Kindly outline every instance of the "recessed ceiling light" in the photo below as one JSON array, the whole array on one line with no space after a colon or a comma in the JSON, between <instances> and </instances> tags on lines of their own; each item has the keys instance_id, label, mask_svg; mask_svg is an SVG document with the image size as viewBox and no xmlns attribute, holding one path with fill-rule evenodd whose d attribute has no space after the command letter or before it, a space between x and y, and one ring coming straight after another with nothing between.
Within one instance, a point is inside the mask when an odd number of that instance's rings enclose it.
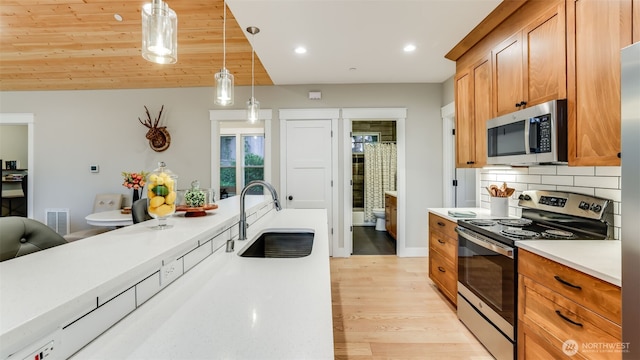
<instances>
[{"instance_id":1,"label":"recessed ceiling light","mask_svg":"<svg viewBox=\"0 0 640 360\"><path fill-rule=\"evenodd\" d=\"M294 51L295 51L295 53L299 54L303 54L307 52L307 49L306 48L302 46L297 46L299 47L296 47Z\"/></svg>"},{"instance_id":2,"label":"recessed ceiling light","mask_svg":"<svg viewBox=\"0 0 640 360\"><path fill-rule=\"evenodd\" d=\"M406 52L412 52L416 50L416 46L413 44L408 44L402 49Z\"/></svg>"},{"instance_id":3,"label":"recessed ceiling light","mask_svg":"<svg viewBox=\"0 0 640 360\"><path fill-rule=\"evenodd\" d=\"M355 67L351 67L350 66L349 71L355 71L358 69Z\"/></svg>"},{"instance_id":4,"label":"recessed ceiling light","mask_svg":"<svg viewBox=\"0 0 640 360\"><path fill-rule=\"evenodd\" d=\"M121 15L116 13L115 15L114 13L114 16L115 20L121 22L123 19Z\"/></svg>"}]
</instances>

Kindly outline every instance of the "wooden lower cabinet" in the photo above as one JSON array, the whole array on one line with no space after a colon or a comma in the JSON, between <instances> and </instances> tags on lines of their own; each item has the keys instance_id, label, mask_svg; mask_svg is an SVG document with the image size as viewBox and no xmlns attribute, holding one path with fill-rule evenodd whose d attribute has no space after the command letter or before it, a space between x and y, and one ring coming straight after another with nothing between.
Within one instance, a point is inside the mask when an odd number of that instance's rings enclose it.
<instances>
[{"instance_id":1,"label":"wooden lower cabinet","mask_svg":"<svg viewBox=\"0 0 640 360\"><path fill-rule=\"evenodd\" d=\"M388 233L397 241L397 197L391 195L385 194L385 227Z\"/></svg>"},{"instance_id":2,"label":"wooden lower cabinet","mask_svg":"<svg viewBox=\"0 0 640 360\"><path fill-rule=\"evenodd\" d=\"M522 249L519 251L518 330L518 359L560 358L583 359L622 359L621 312L621 288Z\"/></svg>"},{"instance_id":3,"label":"wooden lower cabinet","mask_svg":"<svg viewBox=\"0 0 640 360\"><path fill-rule=\"evenodd\" d=\"M456 223L429 212L429 277L436 285L443 294L455 305L457 305L457 249L458 243L455 231Z\"/></svg>"}]
</instances>

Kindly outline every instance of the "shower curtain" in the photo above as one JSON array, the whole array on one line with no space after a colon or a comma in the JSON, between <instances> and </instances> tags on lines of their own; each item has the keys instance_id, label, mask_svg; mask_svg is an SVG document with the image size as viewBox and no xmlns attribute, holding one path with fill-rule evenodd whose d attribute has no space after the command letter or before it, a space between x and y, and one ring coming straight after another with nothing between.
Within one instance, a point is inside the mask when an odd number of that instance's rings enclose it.
<instances>
[{"instance_id":1,"label":"shower curtain","mask_svg":"<svg viewBox=\"0 0 640 360\"><path fill-rule=\"evenodd\" d=\"M364 199L364 220L368 222L375 222L375 217L372 211L375 208L384 208L384 192L396 190L397 156L397 146L393 143L378 143L370 144L368 143L364 145L364 188L365 192Z\"/></svg>"}]
</instances>

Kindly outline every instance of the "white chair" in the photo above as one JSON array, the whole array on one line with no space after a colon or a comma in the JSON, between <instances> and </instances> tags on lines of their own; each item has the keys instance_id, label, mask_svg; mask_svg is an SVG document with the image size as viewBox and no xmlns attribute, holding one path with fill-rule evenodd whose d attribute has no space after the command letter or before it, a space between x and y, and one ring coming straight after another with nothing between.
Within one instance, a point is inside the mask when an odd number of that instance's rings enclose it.
<instances>
[{"instance_id":1,"label":"white chair","mask_svg":"<svg viewBox=\"0 0 640 360\"><path fill-rule=\"evenodd\" d=\"M95 197L93 209L93 213L115 210L121 209L122 201L122 194L99 194ZM81 230L65 235L64 239L70 242L82 239L112 230L110 227L94 227L89 229Z\"/></svg>"}]
</instances>

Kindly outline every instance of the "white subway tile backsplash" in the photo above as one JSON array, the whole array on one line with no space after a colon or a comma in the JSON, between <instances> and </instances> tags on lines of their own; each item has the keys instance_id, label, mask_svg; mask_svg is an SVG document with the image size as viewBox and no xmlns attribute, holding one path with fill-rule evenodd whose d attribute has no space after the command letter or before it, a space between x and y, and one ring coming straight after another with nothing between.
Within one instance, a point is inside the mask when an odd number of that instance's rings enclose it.
<instances>
[{"instance_id":1,"label":"white subway tile backsplash","mask_svg":"<svg viewBox=\"0 0 640 360\"><path fill-rule=\"evenodd\" d=\"M588 195L591 196L595 196L595 190L594 188L586 187L564 186L558 186L557 189L558 191L571 192Z\"/></svg>"},{"instance_id":2,"label":"white subway tile backsplash","mask_svg":"<svg viewBox=\"0 0 640 360\"><path fill-rule=\"evenodd\" d=\"M482 180L491 181L495 181L496 179L496 174L492 173L481 173L480 179Z\"/></svg>"},{"instance_id":3,"label":"white subway tile backsplash","mask_svg":"<svg viewBox=\"0 0 640 360\"><path fill-rule=\"evenodd\" d=\"M621 176L621 167L619 166L601 166L599 167L595 167L595 175L598 176L617 176L617 177Z\"/></svg>"},{"instance_id":4,"label":"white subway tile backsplash","mask_svg":"<svg viewBox=\"0 0 640 360\"><path fill-rule=\"evenodd\" d=\"M515 182L516 180L516 175L514 174L497 174L496 179L496 181L500 183L495 185L499 185L503 182Z\"/></svg>"},{"instance_id":5,"label":"white subway tile backsplash","mask_svg":"<svg viewBox=\"0 0 640 360\"><path fill-rule=\"evenodd\" d=\"M618 189L619 181L618 177L588 176L575 176L575 181L574 185L579 186L599 188L605 188Z\"/></svg>"},{"instance_id":6,"label":"white subway tile backsplash","mask_svg":"<svg viewBox=\"0 0 640 360\"><path fill-rule=\"evenodd\" d=\"M529 168L528 174L535 175L533 174L546 175L556 175L557 173L557 167L555 166L540 166L538 167L529 167Z\"/></svg>"},{"instance_id":7,"label":"white subway tile backsplash","mask_svg":"<svg viewBox=\"0 0 640 360\"><path fill-rule=\"evenodd\" d=\"M569 186L574 185L574 177L572 176L543 175L542 174L541 179L542 184L558 185L562 185Z\"/></svg>"},{"instance_id":8,"label":"white subway tile backsplash","mask_svg":"<svg viewBox=\"0 0 640 360\"><path fill-rule=\"evenodd\" d=\"M580 167L558 166L538 166L526 168L500 169L480 169L481 186L480 207L485 208L490 208L490 199L486 192L485 187L493 184L500 185L503 181L507 182L508 186L516 189L515 195L510 201L509 215L520 216L522 211L517 205L517 196L525 190L542 190L574 192L608 199L613 201L614 222L614 233L615 239L619 239L621 222L621 186L620 167Z\"/></svg>"},{"instance_id":9,"label":"white subway tile backsplash","mask_svg":"<svg viewBox=\"0 0 640 360\"><path fill-rule=\"evenodd\" d=\"M595 173L595 168L593 167L575 167L561 166L557 166L557 174L560 175L574 175L593 176Z\"/></svg>"},{"instance_id":10,"label":"white subway tile backsplash","mask_svg":"<svg viewBox=\"0 0 640 360\"><path fill-rule=\"evenodd\" d=\"M528 187L526 183L509 183L508 186L515 189L515 190L520 192L528 189Z\"/></svg>"},{"instance_id":11,"label":"white subway tile backsplash","mask_svg":"<svg viewBox=\"0 0 640 360\"><path fill-rule=\"evenodd\" d=\"M548 190L552 191L557 190L557 187L555 185L541 184L528 184L528 190Z\"/></svg>"},{"instance_id":12,"label":"white subway tile backsplash","mask_svg":"<svg viewBox=\"0 0 640 360\"><path fill-rule=\"evenodd\" d=\"M541 182L541 176L539 175L518 175L516 181L519 182L533 184L540 184Z\"/></svg>"},{"instance_id":13,"label":"white subway tile backsplash","mask_svg":"<svg viewBox=\"0 0 640 360\"><path fill-rule=\"evenodd\" d=\"M600 197L611 200L621 202L621 190L617 189L600 189L596 188L595 191L595 196Z\"/></svg>"}]
</instances>

